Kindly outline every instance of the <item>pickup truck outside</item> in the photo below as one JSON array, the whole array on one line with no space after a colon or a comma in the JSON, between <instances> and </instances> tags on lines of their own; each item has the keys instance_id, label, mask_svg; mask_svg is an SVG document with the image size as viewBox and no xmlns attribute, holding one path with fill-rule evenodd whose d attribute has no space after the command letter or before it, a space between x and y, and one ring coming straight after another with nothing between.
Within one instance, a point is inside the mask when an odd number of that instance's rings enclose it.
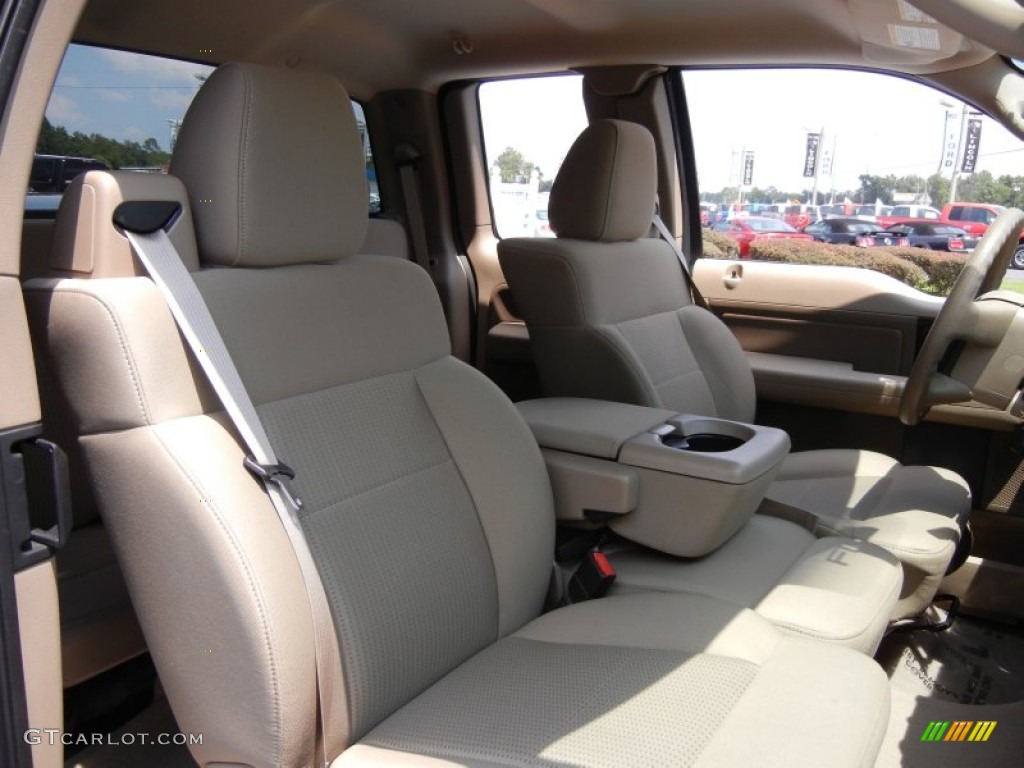
<instances>
[{"instance_id":1,"label":"pickup truck outside","mask_svg":"<svg viewBox=\"0 0 1024 768\"><path fill-rule=\"evenodd\" d=\"M945 205L942 210L942 219L962 228L969 234L980 238L987 230L991 222L1006 208L995 204L958 202ZM1024 269L1024 237L1023 235L1012 257L1011 267L1015 269Z\"/></svg>"}]
</instances>

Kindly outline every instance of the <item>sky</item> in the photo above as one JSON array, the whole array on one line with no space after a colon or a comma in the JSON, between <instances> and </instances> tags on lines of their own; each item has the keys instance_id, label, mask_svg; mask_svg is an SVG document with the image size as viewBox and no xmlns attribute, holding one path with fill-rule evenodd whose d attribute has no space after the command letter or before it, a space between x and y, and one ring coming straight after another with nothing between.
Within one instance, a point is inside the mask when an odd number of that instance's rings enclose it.
<instances>
[{"instance_id":1,"label":"sky","mask_svg":"<svg viewBox=\"0 0 1024 768\"><path fill-rule=\"evenodd\" d=\"M860 173L929 176L938 169L942 156L947 108L953 118L947 123L956 133L962 116L961 103L917 83L877 74L826 70L767 70L763 71L692 71L685 74L702 191L713 192L739 183L742 152L754 151L753 186L798 191L812 186L802 175L807 133L824 131L823 152L834 152L836 189L857 189ZM74 45L69 48L47 110L49 121L72 130L140 141L153 137L163 149L169 148L172 121L180 120L199 87L196 75L210 72L207 66L118 51ZM486 148L491 160L507 147L517 148L551 179L572 142L586 124L579 75L488 82L479 90ZM987 117L983 121L978 169L996 174L1024 175L1024 143ZM827 192L833 182L823 175L818 190Z\"/></svg>"},{"instance_id":2,"label":"sky","mask_svg":"<svg viewBox=\"0 0 1024 768\"><path fill-rule=\"evenodd\" d=\"M754 151L753 185L763 188L773 185L786 192L810 189L813 180L802 177L807 133L824 131L823 152L834 152L836 189L857 189L859 174L930 176L940 168L947 126L959 132L963 103L915 82L877 74L832 70L709 71L686 72L685 81L702 191L713 192L739 183L742 152ZM487 151L491 160L508 145L517 148L551 178L576 135L586 125L578 75L530 81L498 81L481 87L480 98ZM989 170L995 175L1024 175L1024 143L993 121L983 117L978 170ZM818 191L829 192L831 178L821 176Z\"/></svg>"},{"instance_id":3,"label":"sky","mask_svg":"<svg viewBox=\"0 0 1024 768\"><path fill-rule=\"evenodd\" d=\"M169 121L181 120L200 84L195 74L207 74L211 69L207 66L107 49L71 45L65 57L45 114L51 123L88 134L96 133L120 140L142 141L154 137L163 149L169 149L171 130Z\"/></svg>"}]
</instances>

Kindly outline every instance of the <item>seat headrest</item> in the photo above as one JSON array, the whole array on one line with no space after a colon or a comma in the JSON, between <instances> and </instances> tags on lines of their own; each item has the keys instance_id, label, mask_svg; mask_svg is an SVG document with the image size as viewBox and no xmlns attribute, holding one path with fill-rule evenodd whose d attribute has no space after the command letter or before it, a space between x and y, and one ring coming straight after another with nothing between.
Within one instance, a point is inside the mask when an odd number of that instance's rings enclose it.
<instances>
[{"instance_id":1,"label":"seat headrest","mask_svg":"<svg viewBox=\"0 0 1024 768\"><path fill-rule=\"evenodd\" d=\"M189 271L199 269L193 223L186 191L180 180L170 175L125 171L90 171L75 178L62 196L55 223L49 258L49 268L58 273L73 273L77 277L124 277L141 274L141 268L134 260L129 242L113 223L113 211L123 202L138 201L173 201L182 204L182 213L175 221L168 234Z\"/></svg>"},{"instance_id":2,"label":"seat headrest","mask_svg":"<svg viewBox=\"0 0 1024 768\"><path fill-rule=\"evenodd\" d=\"M200 258L204 265L266 267L290 264L329 262L354 254L363 241L368 219L368 194L363 146L348 94L338 82L329 76L247 64L226 64L214 71L197 94L181 126L170 168L185 183L192 203Z\"/></svg>"},{"instance_id":3,"label":"seat headrest","mask_svg":"<svg viewBox=\"0 0 1024 768\"><path fill-rule=\"evenodd\" d=\"M581 133L570 149L554 181L549 200L549 223L558 237L609 242L631 240L645 236L650 229L657 193L657 173L654 141L649 131L639 124L621 120L603 119L593 123Z\"/></svg>"}]
</instances>

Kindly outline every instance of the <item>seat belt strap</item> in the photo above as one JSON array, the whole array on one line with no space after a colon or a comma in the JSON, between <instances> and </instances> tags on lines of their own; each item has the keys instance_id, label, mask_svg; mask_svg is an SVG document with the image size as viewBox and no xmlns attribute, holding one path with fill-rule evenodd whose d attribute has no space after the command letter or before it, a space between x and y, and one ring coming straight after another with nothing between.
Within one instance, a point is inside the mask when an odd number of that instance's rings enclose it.
<instances>
[{"instance_id":1,"label":"seat belt strap","mask_svg":"<svg viewBox=\"0 0 1024 768\"><path fill-rule=\"evenodd\" d=\"M400 181L413 254L416 262L433 278L434 274L433 263L429 255L420 189L418 167L421 157L418 151L411 144L402 144L396 148L395 155L399 170Z\"/></svg>"},{"instance_id":2,"label":"seat belt strap","mask_svg":"<svg viewBox=\"0 0 1024 768\"><path fill-rule=\"evenodd\" d=\"M167 233L180 214L181 206L176 203L129 202L121 204L114 212L114 223L124 232L150 277L160 290L177 324L251 455L244 460L245 467L261 480L293 548L307 592L313 622L318 703L317 761L322 767L329 764L328 755L340 752L347 739L347 734L328 731L328 723L349 723L347 707L342 685L342 663L329 603L319 572L302 529L298 514L304 505L292 482L296 474L278 459L258 415L203 298Z\"/></svg>"},{"instance_id":3,"label":"seat belt strap","mask_svg":"<svg viewBox=\"0 0 1024 768\"><path fill-rule=\"evenodd\" d=\"M690 267L685 256L676 241L659 215L655 213L651 221L662 239L669 244L676 256L681 266L693 300L696 305L710 310L710 306L695 283Z\"/></svg>"}]
</instances>

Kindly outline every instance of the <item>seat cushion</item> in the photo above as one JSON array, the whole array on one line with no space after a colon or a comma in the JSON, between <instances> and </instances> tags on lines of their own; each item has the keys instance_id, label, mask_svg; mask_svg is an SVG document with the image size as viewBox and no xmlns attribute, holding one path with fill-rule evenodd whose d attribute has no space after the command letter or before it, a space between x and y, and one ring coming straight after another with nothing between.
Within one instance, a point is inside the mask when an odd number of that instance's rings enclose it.
<instances>
[{"instance_id":1,"label":"seat cushion","mask_svg":"<svg viewBox=\"0 0 1024 768\"><path fill-rule=\"evenodd\" d=\"M894 618L918 614L929 603L952 558L971 507L971 492L965 481L954 472L937 467L905 466L888 457L874 452L851 450L820 450L790 454L767 494L770 499L810 512L818 518L820 530L827 533L839 533L868 541L893 552L904 564L904 585Z\"/></svg>"},{"instance_id":2,"label":"seat cushion","mask_svg":"<svg viewBox=\"0 0 1024 768\"><path fill-rule=\"evenodd\" d=\"M838 536L819 538L800 526L778 518L756 515L734 536L713 554L697 559L681 559L632 545L608 553L617 573L615 593L649 591L700 593L753 609L784 633L815 638L871 654L877 649L900 592L903 577L899 561L885 550L869 543Z\"/></svg>"},{"instance_id":3,"label":"seat cushion","mask_svg":"<svg viewBox=\"0 0 1024 768\"><path fill-rule=\"evenodd\" d=\"M852 766L870 764L884 733L889 703L887 679L873 660L847 649L782 635L764 619L747 610L703 595L646 594L612 596L548 613L470 659L374 729L335 763L411 763L412 755L434 758L439 765L584 765L591 766L662 765ZM799 724L800 739L781 738Z\"/></svg>"}]
</instances>

